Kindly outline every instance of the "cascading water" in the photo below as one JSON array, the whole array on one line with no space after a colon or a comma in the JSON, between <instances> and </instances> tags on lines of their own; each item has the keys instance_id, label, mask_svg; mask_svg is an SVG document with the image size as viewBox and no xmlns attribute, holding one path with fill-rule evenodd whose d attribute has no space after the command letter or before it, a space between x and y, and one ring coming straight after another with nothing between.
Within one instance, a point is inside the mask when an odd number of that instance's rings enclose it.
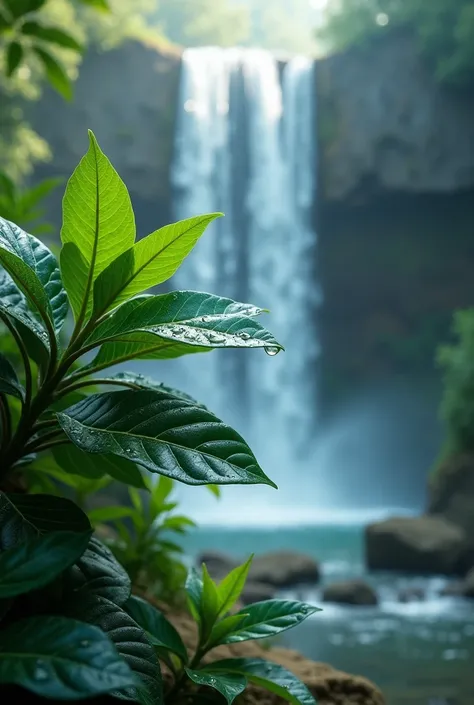
<instances>
[{"instance_id":1,"label":"cascading water","mask_svg":"<svg viewBox=\"0 0 474 705\"><path fill-rule=\"evenodd\" d=\"M211 500L202 508L206 518L230 520L229 512L237 512L241 520L262 514L262 505L271 505L277 514L284 508L301 504L301 493L295 485L294 471L315 432L317 420L316 365L319 351L315 322L319 293L315 270L316 236L312 226L315 189L315 150L316 120L313 62L298 57L281 66L274 57L265 51L208 48L187 50L183 58L174 164L172 176L176 220L212 210L225 212L225 217L212 225L172 281L175 288L201 290L270 308L272 312L264 322L287 349L285 353L269 358L260 350L220 350L207 355L187 356L169 365L168 379L206 403L216 414L236 427L248 439L263 469L281 486L278 495L268 488L233 488L226 491L220 503Z\"/></svg>"}]
</instances>

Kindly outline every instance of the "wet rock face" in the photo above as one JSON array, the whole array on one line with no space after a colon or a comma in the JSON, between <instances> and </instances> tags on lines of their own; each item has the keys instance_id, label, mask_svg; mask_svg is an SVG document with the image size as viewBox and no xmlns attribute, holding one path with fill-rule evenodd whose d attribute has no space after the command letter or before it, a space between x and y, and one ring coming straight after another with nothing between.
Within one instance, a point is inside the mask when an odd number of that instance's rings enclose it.
<instances>
[{"instance_id":1,"label":"wet rock face","mask_svg":"<svg viewBox=\"0 0 474 705\"><path fill-rule=\"evenodd\" d=\"M412 518L394 518L368 526L365 533L366 560L369 570L389 570L419 574L457 574L463 571L463 564L468 547L467 536L463 530L440 517L423 516Z\"/></svg>"},{"instance_id":2,"label":"wet rock face","mask_svg":"<svg viewBox=\"0 0 474 705\"><path fill-rule=\"evenodd\" d=\"M462 92L443 87L437 82L430 67L421 59L416 44L410 36L392 33L379 42L326 59L319 63L317 76L318 84L319 124L322 146L322 182L325 199L333 201L365 199L384 191L449 193L474 186L474 124L472 120L474 97L469 91Z\"/></svg>"},{"instance_id":3,"label":"wet rock face","mask_svg":"<svg viewBox=\"0 0 474 705\"><path fill-rule=\"evenodd\" d=\"M430 484L429 512L436 515L440 515L465 530L471 539L474 547L474 456L466 453L448 458L437 470ZM474 554L472 563L474 567Z\"/></svg>"},{"instance_id":4,"label":"wet rock face","mask_svg":"<svg viewBox=\"0 0 474 705\"><path fill-rule=\"evenodd\" d=\"M366 581L358 580L350 580L332 584L325 587L323 591L323 602L336 603L357 606L374 606L378 604L378 598L376 592Z\"/></svg>"}]
</instances>

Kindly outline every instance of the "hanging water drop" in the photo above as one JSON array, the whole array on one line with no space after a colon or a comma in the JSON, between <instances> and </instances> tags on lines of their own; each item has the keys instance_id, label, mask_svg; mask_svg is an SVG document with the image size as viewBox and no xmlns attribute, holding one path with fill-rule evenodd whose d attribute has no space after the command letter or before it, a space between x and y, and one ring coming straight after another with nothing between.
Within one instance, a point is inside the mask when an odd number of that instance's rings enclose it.
<instances>
[{"instance_id":1,"label":"hanging water drop","mask_svg":"<svg viewBox=\"0 0 474 705\"><path fill-rule=\"evenodd\" d=\"M38 660L35 664L34 673L33 675L35 680L39 681L43 681L48 679L48 672L43 661Z\"/></svg>"},{"instance_id":2,"label":"hanging water drop","mask_svg":"<svg viewBox=\"0 0 474 705\"><path fill-rule=\"evenodd\" d=\"M270 356L274 356L278 354L280 351L280 349L274 346L265 346L264 351L265 349L266 354Z\"/></svg>"}]
</instances>

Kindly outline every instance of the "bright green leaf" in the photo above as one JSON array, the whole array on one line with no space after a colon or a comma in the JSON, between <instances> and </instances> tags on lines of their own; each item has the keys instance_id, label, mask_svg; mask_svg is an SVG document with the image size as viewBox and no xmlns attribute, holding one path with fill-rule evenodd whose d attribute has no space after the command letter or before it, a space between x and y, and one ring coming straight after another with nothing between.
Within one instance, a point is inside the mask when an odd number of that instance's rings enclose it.
<instances>
[{"instance_id":1,"label":"bright green leaf","mask_svg":"<svg viewBox=\"0 0 474 705\"><path fill-rule=\"evenodd\" d=\"M237 673L246 677L250 682L278 695L284 700L295 705L316 705L315 700L305 685L291 672L279 665L262 659L252 658L241 658L237 659L229 659L213 662L209 669L213 673L223 672L228 673Z\"/></svg>"},{"instance_id":2,"label":"bright green leaf","mask_svg":"<svg viewBox=\"0 0 474 705\"><path fill-rule=\"evenodd\" d=\"M211 485L207 485L207 489L217 498L219 499L221 495L221 493L220 488L216 485L215 485L209 484Z\"/></svg>"},{"instance_id":3,"label":"bright green leaf","mask_svg":"<svg viewBox=\"0 0 474 705\"><path fill-rule=\"evenodd\" d=\"M54 531L71 531L83 533L91 530L90 522L82 510L73 502L67 499L50 495L7 494L0 491L0 550L4 550L14 547L20 542L37 535Z\"/></svg>"},{"instance_id":4,"label":"bright green leaf","mask_svg":"<svg viewBox=\"0 0 474 705\"><path fill-rule=\"evenodd\" d=\"M186 401L158 391L125 391L93 395L62 413L57 414L60 425L73 443L89 453L110 453L131 459L151 471L166 475L187 484L273 484L264 474L250 450L240 435L209 412Z\"/></svg>"},{"instance_id":5,"label":"bright green leaf","mask_svg":"<svg viewBox=\"0 0 474 705\"><path fill-rule=\"evenodd\" d=\"M209 224L222 214L214 213L194 217L162 228L137 242L131 251L124 253L113 262L109 266L98 279L94 288L94 312L101 313L169 279L176 271L186 257L191 251Z\"/></svg>"},{"instance_id":6,"label":"bright green leaf","mask_svg":"<svg viewBox=\"0 0 474 705\"><path fill-rule=\"evenodd\" d=\"M223 643L233 643L271 637L296 626L321 609L297 601L281 600L267 600L269 601L258 602L247 606L241 611L247 615L237 629L227 635Z\"/></svg>"},{"instance_id":7,"label":"bright green leaf","mask_svg":"<svg viewBox=\"0 0 474 705\"><path fill-rule=\"evenodd\" d=\"M24 390L18 379L15 370L9 361L4 355L0 353L0 392L15 397L22 400L24 396Z\"/></svg>"},{"instance_id":8,"label":"bright green leaf","mask_svg":"<svg viewBox=\"0 0 474 705\"><path fill-rule=\"evenodd\" d=\"M30 20L21 24L21 31L23 35L30 36L64 48L70 49L78 52L82 52L83 47L73 36L58 27L48 26L32 20Z\"/></svg>"},{"instance_id":9,"label":"bright green leaf","mask_svg":"<svg viewBox=\"0 0 474 705\"><path fill-rule=\"evenodd\" d=\"M131 687L137 682L135 676L104 633L98 628L59 616L41 616L18 621L0 632L0 683L18 685L44 698L58 700L77 700Z\"/></svg>"},{"instance_id":10,"label":"bright green leaf","mask_svg":"<svg viewBox=\"0 0 474 705\"><path fill-rule=\"evenodd\" d=\"M67 185L63 203L63 226L61 232L61 238L64 245L71 243L77 247L83 259L75 274L73 269L74 255L72 248L64 251L73 253L69 257L61 256L61 267L66 288L73 300L82 302L81 307L86 313L91 306L92 289L94 282L102 271L121 254L134 245L136 231L135 221L129 194L124 184L108 159L101 150L94 135L89 132L90 142L88 151L74 172ZM76 319L81 314L76 303L74 309Z\"/></svg>"},{"instance_id":11,"label":"bright green leaf","mask_svg":"<svg viewBox=\"0 0 474 705\"><path fill-rule=\"evenodd\" d=\"M62 284L59 268L55 257L46 246L14 224L0 217L0 261L33 306L37 308L41 317L47 323L53 320L55 331L60 331L67 315L68 309L68 303L67 296Z\"/></svg>"},{"instance_id":12,"label":"bright green leaf","mask_svg":"<svg viewBox=\"0 0 474 705\"><path fill-rule=\"evenodd\" d=\"M244 620L247 615L240 613L236 615L231 615L224 618L217 622L213 628L208 641L209 648L224 643L226 635L237 630Z\"/></svg>"},{"instance_id":13,"label":"bright green leaf","mask_svg":"<svg viewBox=\"0 0 474 705\"><path fill-rule=\"evenodd\" d=\"M93 525L131 517L134 515L134 510L129 507L121 506L112 506L110 507L104 507L88 511L88 515L89 519Z\"/></svg>"},{"instance_id":14,"label":"bright green leaf","mask_svg":"<svg viewBox=\"0 0 474 705\"><path fill-rule=\"evenodd\" d=\"M146 488L142 474L135 464L121 457L110 455L95 455L85 452L74 445L63 445L51 449L57 463L60 467L69 473L88 478L95 479L108 475L117 481L135 487L142 489Z\"/></svg>"},{"instance_id":15,"label":"bright green leaf","mask_svg":"<svg viewBox=\"0 0 474 705\"><path fill-rule=\"evenodd\" d=\"M245 585L250 567L253 559L253 554L244 564L235 568L223 579L217 587L218 598L219 602L219 609L218 616L225 615L235 604L240 596Z\"/></svg>"},{"instance_id":16,"label":"bright green leaf","mask_svg":"<svg viewBox=\"0 0 474 705\"><path fill-rule=\"evenodd\" d=\"M179 657L183 663L187 663L188 657L186 648L179 634L172 624L167 620L165 616L148 602L136 596L132 596L125 605L124 608L135 621L147 634L149 641L155 646L164 647Z\"/></svg>"},{"instance_id":17,"label":"bright green leaf","mask_svg":"<svg viewBox=\"0 0 474 705\"><path fill-rule=\"evenodd\" d=\"M20 65L23 59L24 51L22 45L17 41L13 41L8 45L7 52L7 61L6 72L8 77L12 77Z\"/></svg>"},{"instance_id":18,"label":"bright green leaf","mask_svg":"<svg viewBox=\"0 0 474 705\"><path fill-rule=\"evenodd\" d=\"M94 8L95 9L103 11L110 11L110 8L108 3L107 0L79 0L79 2L83 4Z\"/></svg>"},{"instance_id":19,"label":"bright green leaf","mask_svg":"<svg viewBox=\"0 0 474 705\"><path fill-rule=\"evenodd\" d=\"M57 532L29 539L8 550L0 552L0 599L17 596L42 587L53 581L60 574L78 560L87 548L91 533Z\"/></svg>"},{"instance_id":20,"label":"bright green leaf","mask_svg":"<svg viewBox=\"0 0 474 705\"><path fill-rule=\"evenodd\" d=\"M202 634L203 639L206 640L211 633L218 616L219 610L219 598L216 586L209 574L206 565L202 563L202 587L200 607Z\"/></svg>"},{"instance_id":21,"label":"bright green leaf","mask_svg":"<svg viewBox=\"0 0 474 705\"><path fill-rule=\"evenodd\" d=\"M216 690L223 695L229 705L231 705L234 701L245 689L247 685L247 680L245 676L234 673L224 673L220 671L214 673L210 668L205 671L198 671L185 668L186 673L191 680L198 685L210 687Z\"/></svg>"},{"instance_id":22,"label":"bright green leaf","mask_svg":"<svg viewBox=\"0 0 474 705\"><path fill-rule=\"evenodd\" d=\"M71 100L73 96L72 84L64 68L56 59L53 55L36 44L33 49L42 64L49 82L54 89L66 100Z\"/></svg>"}]
</instances>

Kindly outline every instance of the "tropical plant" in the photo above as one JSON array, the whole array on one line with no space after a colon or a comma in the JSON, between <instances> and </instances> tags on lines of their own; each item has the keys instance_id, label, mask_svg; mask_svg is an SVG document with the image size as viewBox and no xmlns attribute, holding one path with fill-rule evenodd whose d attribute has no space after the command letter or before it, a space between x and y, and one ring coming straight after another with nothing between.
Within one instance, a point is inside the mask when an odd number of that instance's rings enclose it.
<instances>
[{"instance_id":1,"label":"tropical plant","mask_svg":"<svg viewBox=\"0 0 474 705\"><path fill-rule=\"evenodd\" d=\"M314 699L306 687L290 672L278 664L259 658L235 658L211 661L208 655L217 646L274 637L289 629L295 627L320 609L298 601L272 600L254 603L236 612L232 612L244 587L252 560L252 556L246 563L234 569L218 584L214 583L203 563L201 577L194 569L190 571L186 584L188 607L197 625L198 642L194 653L190 654L177 631L164 615L147 601L134 595L124 604L128 614L144 629L158 656L168 667L173 677L173 683L165 695L165 702L174 702L195 684L216 690L223 696L229 705L244 691L249 682L276 694L288 702L297 705L314 705Z\"/></svg>"},{"instance_id":2,"label":"tropical plant","mask_svg":"<svg viewBox=\"0 0 474 705\"><path fill-rule=\"evenodd\" d=\"M165 359L227 347L262 348L273 354L283 348L255 319L263 309L207 294L187 290L154 295L142 293L172 276L217 214L198 216L160 229L135 243L135 222L128 191L91 132L89 149L67 184L63 205L61 264L44 244L9 220L0 218L0 318L18 349L24 371L19 375L7 353L0 355L0 693L9 699L18 686L48 699L71 700L112 692L144 704L162 702L162 686L158 659L145 634L123 608L131 593L131 579L106 547L93 537L91 523L82 509L69 498L53 493L27 494L21 478L41 477L41 466L50 451L60 471L59 482L78 476L86 482L108 482L110 477L133 486L146 488L142 469L192 485L227 484L274 484L263 472L243 438L188 395L141 376L121 373L98 378L93 374L130 359ZM75 319L67 335L69 306Z\"/></svg>"},{"instance_id":3,"label":"tropical plant","mask_svg":"<svg viewBox=\"0 0 474 705\"><path fill-rule=\"evenodd\" d=\"M53 229L52 225L44 221L44 210L41 206L41 202L63 181L57 178L45 179L33 187L20 189L7 174L0 172L0 217L13 222L29 230L33 234L37 235L51 233Z\"/></svg>"}]
</instances>

